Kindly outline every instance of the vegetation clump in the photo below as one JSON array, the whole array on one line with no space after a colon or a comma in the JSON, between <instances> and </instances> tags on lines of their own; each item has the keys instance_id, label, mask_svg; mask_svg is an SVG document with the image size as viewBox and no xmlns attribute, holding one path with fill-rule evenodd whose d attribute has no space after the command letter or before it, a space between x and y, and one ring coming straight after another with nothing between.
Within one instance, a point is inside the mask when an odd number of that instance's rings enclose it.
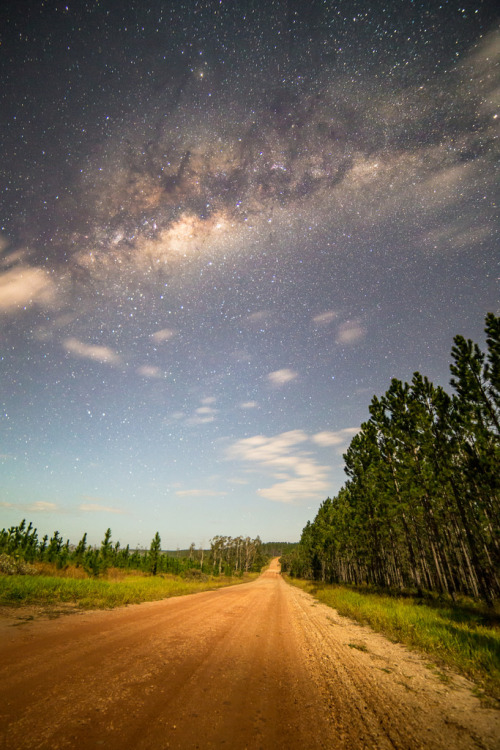
<instances>
[{"instance_id":1,"label":"vegetation clump","mask_svg":"<svg viewBox=\"0 0 500 750\"><path fill-rule=\"evenodd\" d=\"M35 575L39 573L36 567L22 560L13 557L4 553L0 554L0 574L7 575Z\"/></svg>"},{"instance_id":2,"label":"vegetation clump","mask_svg":"<svg viewBox=\"0 0 500 750\"><path fill-rule=\"evenodd\" d=\"M179 575L163 574L154 577L147 573L112 569L107 570L106 577L94 577L76 578L71 575L72 570L68 569L63 576L53 573L53 575L23 576L16 575L0 578L0 606L25 605L39 605L49 608L63 604L70 604L82 609L110 608L157 600L215 589L251 580L259 574L249 574L245 577L222 577L205 576L199 579L184 579Z\"/></svg>"},{"instance_id":3,"label":"vegetation clump","mask_svg":"<svg viewBox=\"0 0 500 750\"><path fill-rule=\"evenodd\" d=\"M161 550L161 538L157 531L148 550L131 550L128 546L122 549L119 542L113 543L111 529L107 529L100 546L88 546L86 533L76 546L64 541L57 530L50 539L46 535L39 541L37 530L23 519L20 525L0 531L0 605L36 604L50 607L65 603L84 608L106 608L155 600L223 587L251 580L257 576L268 559L261 549L260 539L215 536L209 551L201 550L196 554L194 543L185 554L170 554Z\"/></svg>"},{"instance_id":4,"label":"vegetation clump","mask_svg":"<svg viewBox=\"0 0 500 750\"><path fill-rule=\"evenodd\" d=\"M50 539L47 534L39 541L37 529L23 520L20 524L0 531L0 553L13 560L20 570L25 563L38 564L53 564L60 572L72 567L84 571L89 577L96 578L103 577L110 568L126 571L138 571L156 576L163 573L179 575L194 570L209 576L230 576L259 571L267 564L269 557L263 550L260 538L217 536L212 539L210 551L200 549L197 554L194 543L184 555L170 554L161 550L161 537L157 531L148 550L138 549L132 551L128 545L122 548L119 541L113 544L111 528L107 529L100 546L88 545L86 532L76 546L64 539L57 530ZM38 569L26 567L25 572L33 574ZM14 562L8 565L10 572Z\"/></svg>"}]
</instances>

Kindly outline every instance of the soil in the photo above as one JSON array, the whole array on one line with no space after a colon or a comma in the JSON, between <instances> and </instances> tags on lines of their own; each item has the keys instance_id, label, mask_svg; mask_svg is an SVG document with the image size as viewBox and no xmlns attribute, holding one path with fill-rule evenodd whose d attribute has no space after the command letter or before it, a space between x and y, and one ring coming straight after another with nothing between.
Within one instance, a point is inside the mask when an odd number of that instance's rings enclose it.
<instances>
[{"instance_id":1,"label":"soil","mask_svg":"<svg viewBox=\"0 0 500 750\"><path fill-rule=\"evenodd\" d=\"M423 657L343 617L282 580L277 560L254 582L214 591L106 611L92 611L54 619L40 617L40 611L17 610L0 617L0 747L7 750L33 748L181 749L286 750L345 749L458 750L476 748L495 750L500 746L500 711L482 706L472 683L451 673L438 674Z\"/></svg>"}]
</instances>

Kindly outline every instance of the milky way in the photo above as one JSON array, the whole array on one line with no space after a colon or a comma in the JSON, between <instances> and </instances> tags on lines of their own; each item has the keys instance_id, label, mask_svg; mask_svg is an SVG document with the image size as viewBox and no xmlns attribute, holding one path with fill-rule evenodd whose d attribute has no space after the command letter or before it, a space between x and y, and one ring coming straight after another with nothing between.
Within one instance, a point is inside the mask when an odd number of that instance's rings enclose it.
<instances>
[{"instance_id":1,"label":"milky way","mask_svg":"<svg viewBox=\"0 0 500 750\"><path fill-rule=\"evenodd\" d=\"M57 526L71 538L87 528L95 538L109 524L120 541L146 544L157 529L169 546L206 542L216 533L261 535L266 539L295 539L320 502L343 483L342 452L366 415L371 397L386 390L392 377L408 380L416 369L448 388L449 349L457 332L481 342L484 313L497 310L495 186L498 155L499 30L493 7L485 3L392 2L367 9L363 2L216 2L120 4L104 3L47 8L34 3L20 13L12 3L2 11L3 87L1 98L4 183L0 267L0 312L2 327L2 513L10 524L28 515L44 531Z\"/></svg>"}]
</instances>

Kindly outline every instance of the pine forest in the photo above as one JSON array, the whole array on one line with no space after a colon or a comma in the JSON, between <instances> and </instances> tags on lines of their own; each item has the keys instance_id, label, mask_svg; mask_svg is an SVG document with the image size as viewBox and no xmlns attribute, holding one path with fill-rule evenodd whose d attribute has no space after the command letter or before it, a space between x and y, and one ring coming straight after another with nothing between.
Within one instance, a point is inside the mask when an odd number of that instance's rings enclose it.
<instances>
[{"instance_id":1,"label":"pine forest","mask_svg":"<svg viewBox=\"0 0 500 750\"><path fill-rule=\"evenodd\" d=\"M402 591L470 596L492 605L500 595L499 480L500 452L500 318L489 312L485 320L486 353L475 343L460 336L455 336L451 354L451 395L416 371L410 384L394 379L383 397L374 397L369 407L370 417L353 439L344 457L347 480L338 494L322 503L314 520L304 527L298 548L282 557L282 568L293 576L331 583L362 584Z\"/></svg>"}]
</instances>

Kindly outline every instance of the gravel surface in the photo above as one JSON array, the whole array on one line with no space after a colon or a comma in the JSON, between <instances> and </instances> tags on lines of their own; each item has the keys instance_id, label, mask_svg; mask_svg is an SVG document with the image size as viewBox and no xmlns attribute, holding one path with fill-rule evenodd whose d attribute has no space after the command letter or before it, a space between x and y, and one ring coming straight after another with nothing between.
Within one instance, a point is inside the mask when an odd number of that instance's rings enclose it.
<instances>
[{"instance_id":1,"label":"gravel surface","mask_svg":"<svg viewBox=\"0 0 500 750\"><path fill-rule=\"evenodd\" d=\"M495 750L500 746L500 712L482 706L469 681L446 671L446 680L428 665L426 659L339 615L304 592L283 582L277 561L254 583L108 611L92 611L54 619L41 618L36 611L4 611L0 621L0 747L8 750L30 748L150 748L260 750L313 750L320 748L355 750L382 748L458 750L472 748Z\"/></svg>"}]
</instances>

